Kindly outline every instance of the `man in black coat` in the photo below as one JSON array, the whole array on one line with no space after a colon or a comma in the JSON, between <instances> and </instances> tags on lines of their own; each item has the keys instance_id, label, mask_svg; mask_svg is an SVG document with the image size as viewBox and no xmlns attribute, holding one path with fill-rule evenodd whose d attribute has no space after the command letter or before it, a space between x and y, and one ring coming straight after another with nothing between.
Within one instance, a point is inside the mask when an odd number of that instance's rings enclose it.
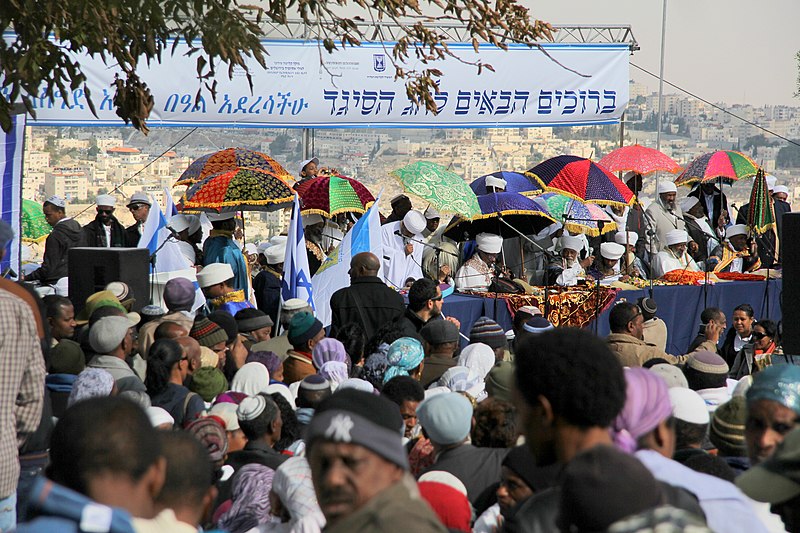
<instances>
[{"instance_id":1,"label":"man in black coat","mask_svg":"<svg viewBox=\"0 0 800 533\"><path fill-rule=\"evenodd\" d=\"M45 242L45 248L42 266L25 277L25 281L39 281L45 284L56 284L60 279L68 277L68 250L73 247L78 247L82 245L82 230L80 224L72 218L65 217L65 200L56 196L50 196L43 205L43 211L46 220L53 229Z\"/></svg>"},{"instance_id":2,"label":"man in black coat","mask_svg":"<svg viewBox=\"0 0 800 533\"><path fill-rule=\"evenodd\" d=\"M84 245L90 247L128 247L128 236L125 229L114 215L116 200L114 196L105 194L97 196L96 201L97 206L96 208L97 214L95 219L83 227L84 239Z\"/></svg>"},{"instance_id":3,"label":"man in black coat","mask_svg":"<svg viewBox=\"0 0 800 533\"><path fill-rule=\"evenodd\" d=\"M256 299L258 309L267 314L276 325L278 319L277 315L280 303L283 266L286 248L286 242L282 241L265 248L259 247L258 261L263 269L255 277L253 281L253 289Z\"/></svg>"},{"instance_id":4,"label":"man in black coat","mask_svg":"<svg viewBox=\"0 0 800 533\"><path fill-rule=\"evenodd\" d=\"M332 313L331 336L335 336L338 329L352 322L361 324L367 339L371 339L377 330L386 323L394 322L403 316L405 309L403 297L397 292L386 285L377 275L380 268L380 261L376 255L365 251L352 257L349 271L351 282L350 286L338 290L331 297L330 302Z\"/></svg>"}]
</instances>

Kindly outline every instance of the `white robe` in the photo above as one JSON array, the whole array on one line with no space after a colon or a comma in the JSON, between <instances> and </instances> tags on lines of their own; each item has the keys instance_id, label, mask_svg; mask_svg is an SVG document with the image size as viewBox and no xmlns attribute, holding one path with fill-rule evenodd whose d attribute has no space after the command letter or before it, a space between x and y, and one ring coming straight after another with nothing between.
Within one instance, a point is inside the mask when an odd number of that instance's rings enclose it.
<instances>
[{"instance_id":1,"label":"white robe","mask_svg":"<svg viewBox=\"0 0 800 533\"><path fill-rule=\"evenodd\" d=\"M491 268L484 262L480 258L476 251L475 255L462 265L457 272L455 280L456 286L459 290L467 290L486 291L491 284L493 274Z\"/></svg>"},{"instance_id":2,"label":"white robe","mask_svg":"<svg viewBox=\"0 0 800 533\"><path fill-rule=\"evenodd\" d=\"M413 246L413 252L409 255L405 255L405 243L403 238L393 233L400 230L401 221L383 225L381 229L382 233L384 272L387 284L396 288L403 288L406 279L411 278L416 280L423 277L421 264L422 264L423 244L410 241ZM421 240L421 235L416 235L414 239Z\"/></svg>"},{"instance_id":3,"label":"white robe","mask_svg":"<svg viewBox=\"0 0 800 533\"><path fill-rule=\"evenodd\" d=\"M680 258L676 257L672 251L665 250L660 252L656 255L652 265L652 277L656 279L661 277L666 273L675 270L684 270L697 273L700 269L694 260L686 253Z\"/></svg>"},{"instance_id":4,"label":"white robe","mask_svg":"<svg viewBox=\"0 0 800 533\"><path fill-rule=\"evenodd\" d=\"M575 261L572 266L566 268L556 277L556 284L560 286L575 286L580 278L585 278L585 272L578 261Z\"/></svg>"},{"instance_id":5,"label":"white robe","mask_svg":"<svg viewBox=\"0 0 800 533\"><path fill-rule=\"evenodd\" d=\"M674 229L685 230L685 224L683 220L683 214L680 208L676 205L675 209L671 212L664 207L660 200L658 200L649 205L645 213L655 231L655 235L652 238L652 245L650 250L651 255L655 255L661 251L666 245L666 234Z\"/></svg>"}]
</instances>

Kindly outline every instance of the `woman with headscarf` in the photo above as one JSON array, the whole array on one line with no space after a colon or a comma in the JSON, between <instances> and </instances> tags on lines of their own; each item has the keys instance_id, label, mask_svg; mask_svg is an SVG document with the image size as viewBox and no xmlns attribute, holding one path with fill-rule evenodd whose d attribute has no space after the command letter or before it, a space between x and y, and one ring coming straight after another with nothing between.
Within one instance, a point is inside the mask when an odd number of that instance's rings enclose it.
<instances>
[{"instance_id":1,"label":"woman with headscarf","mask_svg":"<svg viewBox=\"0 0 800 533\"><path fill-rule=\"evenodd\" d=\"M464 366L454 366L443 373L435 385L439 387L446 387L453 392L466 393L474 402L478 403L484 400L487 396L483 379L474 371Z\"/></svg>"},{"instance_id":2,"label":"woman with headscarf","mask_svg":"<svg viewBox=\"0 0 800 533\"><path fill-rule=\"evenodd\" d=\"M389 345L385 343L378 346L375 352L368 356L365 361L363 375L365 380L372 384L376 390L381 391L383 384L383 379L389 364L386 354L388 353Z\"/></svg>"},{"instance_id":3,"label":"woman with headscarf","mask_svg":"<svg viewBox=\"0 0 800 533\"><path fill-rule=\"evenodd\" d=\"M349 375L348 369L345 363L338 361L327 361L320 366L318 373L323 377L330 382L332 391L336 390L338 386L348 379Z\"/></svg>"},{"instance_id":4,"label":"woman with headscarf","mask_svg":"<svg viewBox=\"0 0 800 533\"><path fill-rule=\"evenodd\" d=\"M340 341L336 339L326 337L315 344L312 350L312 362L315 368L319 371L324 364L328 362L337 362L344 363L349 374L350 362L346 352L344 344Z\"/></svg>"},{"instance_id":5,"label":"woman with headscarf","mask_svg":"<svg viewBox=\"0 0 800 533\"><path fill-rule=\"evenodd\" d=\"M313 484L309 465L305 457L293 457L284 462L278 469L274 477L270 498L272 515L280 519L280 525L274 524L259 528L259 532L319 533L325 525L326 521L319 506Z\"/></svg>"},{"instance_id":6,"label":"woman with headscarf","mask_svg":"<svg viewBox=\"0 0 800 533\"><path fill-rule=\"evenodd\" d=\"M73 384L67 403L67 408L80 401L95 397L113 396L116 388L113 376L108 371L90 367L79 373Z\"/></svg>"},{"instance_id":7,"label":"woman with headscarf","mask_svg":"<svg viewBox=\"0 0 800 533\"><path fill-rule=\"evenodd\" d=\"M270 377L266 366L259 362L251 362L244 365L237 371L231 383L231 390L235 392L240 392L250 396L254 396L260 393L266 393L270 383Z\"/></svg>"},{"instance_id":8,"label":"woman with headscarf","mask_svg":"<svg viewBox=\"0 0 800 533\"><path fill-rule=\"evenodd\" d=\"M252 463L241 467L233 477L232 486L232 506L219 518L218 527L230 533L244 533L269 521L271 508L269 495L272 485L275 472L271 468L258 464Z\"/></svg>"},{"instance_id":9,"label":"woman with headscarf","mask_svg":"<svg viewBox=\"0 0 800 533\"><path fill-rule=\"evenodd\" d=\"M459 356L457 361L457 365L469 368L475 372L481 379L485 380L486 376L494 365L496 360L494 350L489 346L483 343L474 343L465 347Z\"/></svg>"},{"instance_id":10,"label":"woman with headscarf","mask_svg":"<svg viewBox=\"0 0 800 533\"><path fill-rule=\"evenodd\" d=\"M383 378L383 385L395 376L404 375L408 375L418 380L421 374L423 366L424 352L422 345L417 339L410 337L403 337L396 340L390 345L386 356L389 366L386 371Z\"/></svg>"}]
</instances>

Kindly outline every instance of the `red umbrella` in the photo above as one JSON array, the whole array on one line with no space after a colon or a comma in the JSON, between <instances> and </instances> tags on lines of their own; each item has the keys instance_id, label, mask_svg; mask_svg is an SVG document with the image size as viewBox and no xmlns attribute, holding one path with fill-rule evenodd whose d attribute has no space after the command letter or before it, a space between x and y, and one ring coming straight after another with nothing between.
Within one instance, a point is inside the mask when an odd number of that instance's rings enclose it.
<instances>
[{"instance_id":1,"label":"red umbrella","mask_svg":"<svg viewBox=\"0 0 800 533\"><path fill-rule=\"evenodd\" d=\"M631 171L644 175L660 171L676 174L682 170L681 166L668 156L655 149L635 144L617 148L602 158L598 164L611 172L626 172Z\"/></svg>"},{"instance_id":2,"label":"red umbrella","mask_svg":"<svg viewBox=\"0 0 800 533\"><path fill-rule=\"evenodd\" d=\"M570 155L562 155L547 160L529 170L526 174L537 180L546 191L559 193L585 202L610 205L631 205L635 197L633 192L617 177L588 159Z\"/></svg>"},{"instance_id":3,"label":"red umbrella","mask_svg":"<svg viewBox=\"0 0 800 533\"><path fill-rule=\"evenodd\" d=\"M348 212L364 213L375 200L369 190L361 183L354 179L340 175L328 175L317 177L299 182L293 186L300 197L302 214L319 214L326 217L331 218L337 214Z\"/></svg>"}]
</instances>

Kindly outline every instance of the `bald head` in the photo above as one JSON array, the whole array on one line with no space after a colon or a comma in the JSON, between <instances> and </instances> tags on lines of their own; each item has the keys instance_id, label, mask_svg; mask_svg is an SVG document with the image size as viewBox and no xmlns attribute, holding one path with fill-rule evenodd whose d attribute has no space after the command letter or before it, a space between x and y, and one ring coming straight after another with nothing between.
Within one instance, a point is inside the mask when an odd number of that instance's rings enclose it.
<instances>
[{"instance_id":1,"label":"bald head","mask_svg":"<svg viewBox=\"0 0 800 533\"><path fill-rule=\"evenodd\" d=\"M189 331L183 326L175 322L167 321L158 325L154 332L154 340L166 339L175 339L189 335Z\"/></svg>"},{"instance_id":2,"label":"bald head","mask_svg":"<svg viewBox=\"0 0 800 533\"><path fill-rule=\"evenodd\" d=\"M380 268L380 262L377 256L369 252L363 252L358 254L357 254L351 259L350 268L350 276L351 280L356 278L368 276L376 276Z\"/></svg>"},{"instance_id":3,"label":"bald head","mask_svg":"<svg viewBox=\"0 0 800 533\"><path fill-rule=\"evenodd\" d=\"M187 336L182 336L175 339L177 343L181 346L184 356L188 358L189 362L189 369L190 373L200 367L201 361L201 350L199 342L194 338Z\"/></svg>"}]
</instances>

